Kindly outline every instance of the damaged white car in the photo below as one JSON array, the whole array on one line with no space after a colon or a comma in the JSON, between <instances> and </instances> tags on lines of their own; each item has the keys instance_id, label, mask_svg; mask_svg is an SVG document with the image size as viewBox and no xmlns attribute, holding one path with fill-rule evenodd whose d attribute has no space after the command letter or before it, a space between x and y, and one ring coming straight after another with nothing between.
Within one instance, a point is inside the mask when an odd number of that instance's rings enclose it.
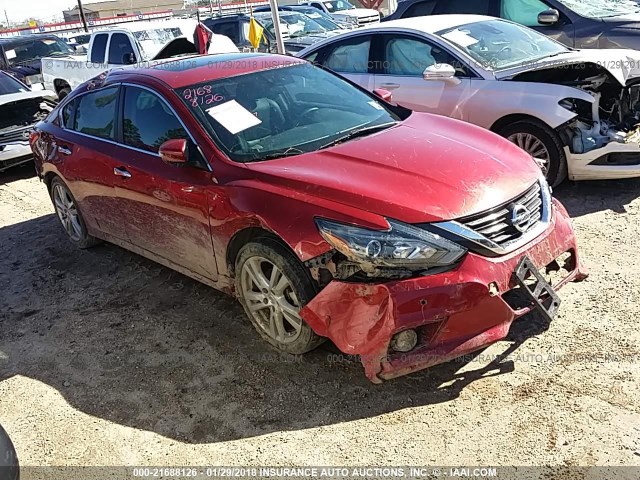
<instances>
[{"instance_id":1,"label":"damaged white car","mask_svg":"<svg viewBox=\"0 0 640 480\"><path fill-rule=\"evenodd\" d=\"M557 185L567 176L573 180L626 178L640 176L640 53L633 50L573 50L529 28L505 20L473 15L439 15L391 21L349 32L318 43L302 51L298 55L338 72L369 90L382 89L391 91L393 102L415 110L440 114L467 121L494 131L508 138L535 157L552 184Z\"/></svg>"},{"instance_id":2,"label":"damaged white car","mask_svg":"<svg viewBox=\"0 0 640 480\"><path fill-rule=\"evenodd\" d=\"M43 90L32 91L29 87L5 72L0 71L0 172L17 165L31 161L33 157L29 142L31 132L36 123L45 118L55 107L54 92Z\"/></svg>"}]
</instances>

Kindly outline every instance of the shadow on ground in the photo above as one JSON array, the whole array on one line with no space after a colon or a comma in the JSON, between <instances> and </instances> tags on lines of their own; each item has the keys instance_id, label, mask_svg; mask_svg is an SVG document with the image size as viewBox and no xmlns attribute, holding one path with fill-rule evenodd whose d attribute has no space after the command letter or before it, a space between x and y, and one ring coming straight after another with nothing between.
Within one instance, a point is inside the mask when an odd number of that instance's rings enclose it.
<instances>
[{"instance_id":1,"label":"shadow on ground","mask_svg":"<svg viewBox=\"0 0 640 480\"><path fill-rule=\"evenodd\" d=\"M55 216L49 215L0 229L0 270L13 273L0 278L0 380L19 374L39 380L57 389L74 408L94 416L135 428L151 431L183 442L200 443L219 442L278 431L295 430L359 419L408 407L452 401L463 389L479 378L513 371L514 363L498 358L491 364L456 361L379 385L368 383L358 362L339 361L339 352L329 343L300 359L282 356L269 348L253 330L236 301L183 276L115 246L105 245L83 251L75 249L65 238ZM535 315L529 315L512 327L510 353L531 336L546 330L547 325Z\"/></svg>"},{"instance_id":2,"label":"shadow on ground","mask_svg":"<svg viewBox=\"0 0 640 480\"><path fill-rule=\"evenodd\" d=\"M565 206L571 217L578 217L599 211L610 210L617 213L626 213L626 206L640 196L640 179L627 179L623 180L595 181L572 182L566 181L554 190L554 194Z\"/></svg>"}]
</instances>

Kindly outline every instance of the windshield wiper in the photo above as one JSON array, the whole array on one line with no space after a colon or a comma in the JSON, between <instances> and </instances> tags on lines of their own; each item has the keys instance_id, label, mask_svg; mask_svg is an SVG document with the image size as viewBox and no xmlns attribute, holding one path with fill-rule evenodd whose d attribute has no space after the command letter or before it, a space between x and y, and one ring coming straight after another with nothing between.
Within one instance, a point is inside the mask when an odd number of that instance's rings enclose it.
<instances>
[{"instance_id":1,"label":"windshield wiper","mask_svg":"<svg viewBox=\"0 0 640 480\"><path fill-rule=\"evenodd\" d=\"M294 147L290 147L282 151L278 151L269 153L253 159L247 160L247 162L261 161L266 160L279 158L298 155L306 152Z\"/></svg>"},{"instance_id":2,"label":"windshield wiper","mask_svg":"<svg viewBox=\"0 0 640 480\"><path fill-rule=\"evenodd\" d=\"M343 142L374 133L378 131L386 129L396 124L398 122L390 122L386 123L372 126L364 127L353 130L347 134L341 137L339 137L324 145L320 149L327 148Z\"/></svg>"}]
</instances>

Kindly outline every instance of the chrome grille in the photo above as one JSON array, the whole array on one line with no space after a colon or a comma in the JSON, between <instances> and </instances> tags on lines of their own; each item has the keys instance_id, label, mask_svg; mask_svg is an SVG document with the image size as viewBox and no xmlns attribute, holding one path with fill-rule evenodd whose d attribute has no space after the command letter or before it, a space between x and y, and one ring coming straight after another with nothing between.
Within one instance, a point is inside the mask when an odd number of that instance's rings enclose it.
<instances>
[{"instance_id":1,"label":"chrome grille","mask_svg":"<svg viewBox=\"0 0 640 480\"><path fill-rule=\"evenodd\" d=\"M457 220L463 225L495 243L502 246L517 240L541 221L543 212L543 201L540 183L536 182L535 184L518 197L506 203L483 212Z\"/></svg>"}]
</instances>

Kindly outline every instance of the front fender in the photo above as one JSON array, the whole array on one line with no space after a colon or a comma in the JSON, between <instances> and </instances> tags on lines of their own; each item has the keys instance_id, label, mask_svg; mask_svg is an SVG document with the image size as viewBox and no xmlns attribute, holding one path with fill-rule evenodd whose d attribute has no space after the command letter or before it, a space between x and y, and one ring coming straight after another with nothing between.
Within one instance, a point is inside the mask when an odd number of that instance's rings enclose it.
<instances>
[{"instance_id":1,"label":"front fender","mask_svg":"<svg viewBox=\"0 0 640 480\"><path fill-rule=\"evenodd\" d=\"M552 84L528 82L513 82L505 80L503 81L483 81L481 86L476 90L469 100L468 109L470 122L488 129L500 119L509 115L518 114L527 115L539 119L553 129L575 118L576 114L560 106L558 102L565 98L575 98L584 100L592 104L595 100L593 96L577 88Z\"/></svg>"}]
</instances>

